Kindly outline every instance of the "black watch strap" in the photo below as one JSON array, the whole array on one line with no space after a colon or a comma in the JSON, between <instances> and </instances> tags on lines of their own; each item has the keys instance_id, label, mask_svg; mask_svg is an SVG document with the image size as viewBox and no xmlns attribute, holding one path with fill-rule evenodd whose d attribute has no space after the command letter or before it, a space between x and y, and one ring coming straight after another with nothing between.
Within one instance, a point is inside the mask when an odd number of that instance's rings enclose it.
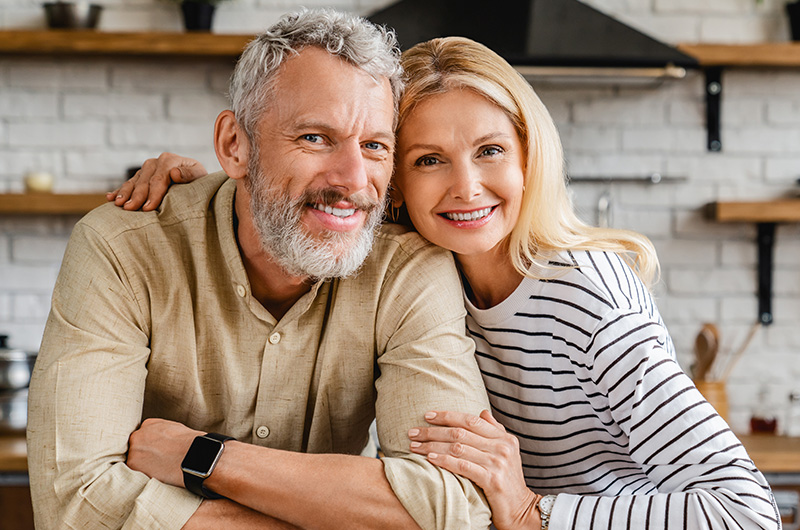
<instances>
[{"instance_id":1,"label":"black watch strap","mask_svg":"<svg viewBox=\"0 0 800 530\"><path fill-rule=\"evenodd\" d=\"M209 499L220 499L224 497L205 487L204 482L207 477L203 477L187 472L183 469L184 484L187 490L199 496ZM220 442L222 446L220 452L224 446L224 442L230 440L234 440L235 438L217 433L207 433L201 437L213 439ZM213 464L208 474L213 473Z\"/></svg>"}]
</instances>

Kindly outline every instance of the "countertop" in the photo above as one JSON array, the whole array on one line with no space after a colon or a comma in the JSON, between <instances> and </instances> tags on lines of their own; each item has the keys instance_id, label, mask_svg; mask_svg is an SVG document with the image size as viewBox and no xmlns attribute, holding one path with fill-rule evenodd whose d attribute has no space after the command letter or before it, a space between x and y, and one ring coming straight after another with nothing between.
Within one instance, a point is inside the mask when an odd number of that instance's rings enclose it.
<instances>
[{"instance_id":1,"label":"countertop","mask_svg":"<svg viewBox=\"0 0 800 530\"><path fill-rule=\"evenodd\" d=\"M800 473L800 438L792 438L769 435L738 435L757 467L764 473ZM0 435L0 473L6 472L19 472L27 470L27 454L25 437L22 433L18 435Z\"/></svg>"}]
</instances>

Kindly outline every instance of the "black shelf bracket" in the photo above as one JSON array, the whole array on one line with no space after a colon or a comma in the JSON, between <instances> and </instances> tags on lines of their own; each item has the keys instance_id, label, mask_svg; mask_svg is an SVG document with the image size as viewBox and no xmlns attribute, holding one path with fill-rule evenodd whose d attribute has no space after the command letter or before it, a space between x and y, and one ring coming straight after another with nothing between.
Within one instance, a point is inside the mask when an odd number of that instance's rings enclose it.
<instances>
[{"instance_id":1,"label":"black shelf bracket","mask_svg":"<svg viewBox=\"0 0 800 530\"><path fill-rule=\"evenodd\" d=\"M757 230L758 258L758 301L759 321L765 326L769 325L773 322L772 303L772 291L773 261L776 223L757 223Z\"/></svg>"},{"instance_id":2,"label":"black shelf bracket","mask_svg":"<svg viewBox=\"0 0 800 530\"><path fill-rule=\"evenodd\" d=\"M722 83L722 68L714 67L705 69L705 90L707 139L707 150L713 152L720 152L722 148L720 129L721 129L721 105Z\"/></svg>"}]
</instances>

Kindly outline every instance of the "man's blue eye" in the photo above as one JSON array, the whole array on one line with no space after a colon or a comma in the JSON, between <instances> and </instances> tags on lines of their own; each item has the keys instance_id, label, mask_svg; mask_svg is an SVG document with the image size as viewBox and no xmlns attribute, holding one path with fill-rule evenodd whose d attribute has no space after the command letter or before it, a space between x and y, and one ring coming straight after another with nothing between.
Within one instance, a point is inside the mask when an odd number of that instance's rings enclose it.
<instances>
[{"instance_id":1,"label":"man's blue eye","mask_svg":"<svg viewBox=\"0 0 800 530\"><path fill-rule=\"evenodd\" d=\"M314 134L306 134L301 137L301 138L305 140L313 143L317 143L321 139L320 135Z\"/></svg>"},{"instance_id":2,"label":"man's blue eye","mask_svg":"<svg viewBox=\"0 0 800 530\"><path fill-rule=\"evenodd\" d=\"M382 148L383 147L381 143L375 142L369 142L365 144L365 147L370 150L378 150Z\"/></svg>"}]
</instances>

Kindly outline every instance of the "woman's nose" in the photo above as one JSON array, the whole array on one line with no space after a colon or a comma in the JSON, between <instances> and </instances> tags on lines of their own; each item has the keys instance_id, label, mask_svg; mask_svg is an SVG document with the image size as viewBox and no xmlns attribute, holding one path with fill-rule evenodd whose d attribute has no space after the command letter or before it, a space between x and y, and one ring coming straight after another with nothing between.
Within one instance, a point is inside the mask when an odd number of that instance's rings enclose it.
<instances>
[{"instance_id":1,"label":"woman's nose","mask_svg":"<svg viewBox=\"0 0 800 530\"><path fill-rule=\"evenodd\" d=\"M452 182L450 192L453 197L466 201L471 200L481 194L483 188L479 171L470 163L458 163L453 165Z\"/></svg>"}]
</instances>

